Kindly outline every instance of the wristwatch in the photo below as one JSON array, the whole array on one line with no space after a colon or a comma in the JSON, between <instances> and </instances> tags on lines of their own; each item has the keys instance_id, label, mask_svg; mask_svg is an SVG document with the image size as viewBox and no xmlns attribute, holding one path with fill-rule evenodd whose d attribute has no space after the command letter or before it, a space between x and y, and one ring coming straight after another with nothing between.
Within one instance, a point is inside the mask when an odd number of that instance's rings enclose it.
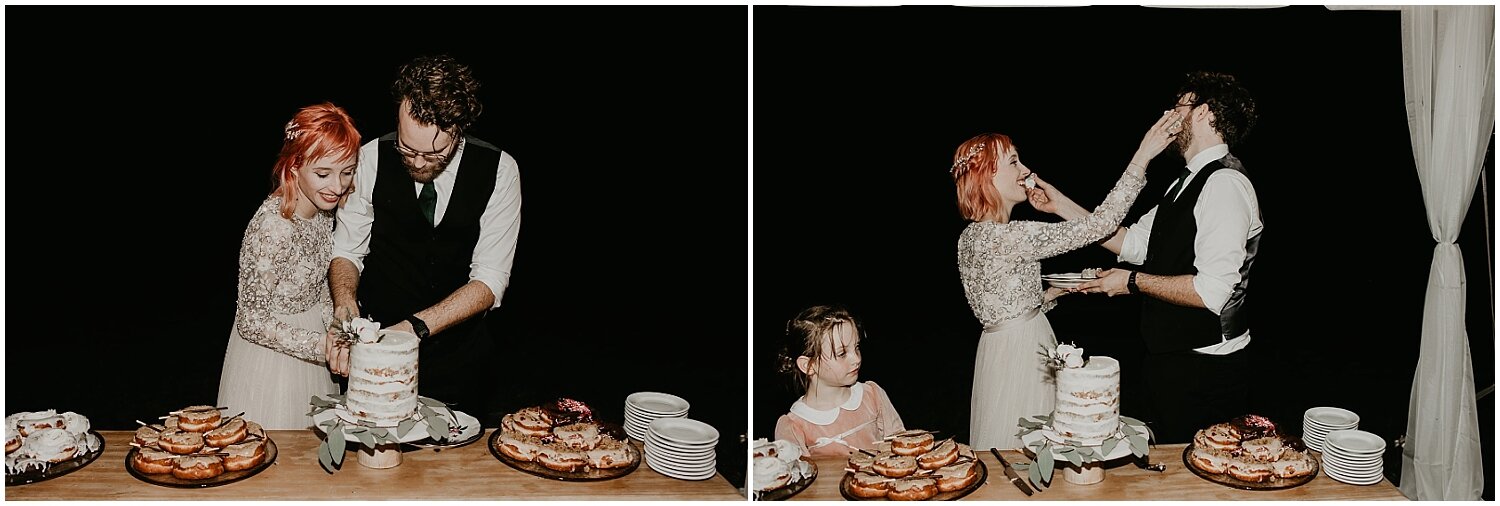
<instances>
[{"instance_id":1,"label":"wristwatch","mask_svg":"<svg viewBox=\"0 0 1500 506\"><path fill-rule=\"evenodd\" d=\"M425 322L413 314L407 317L406 320L411 323L414 333L421 339L427 339L431 333Z\"/></svg>"},{"instance_id":2,"label":"wristwatch","mask_svg":"<svg viewBox=\"0 0 1500 506\"><path fill-rule=\"evenodd\" d=\"M1127 285L1127 289L1129 293L1134 294L1138 294L1140 291L1136 281L1137 271L1131 271L1128 280Z\"/></svg>"}]
</instances>

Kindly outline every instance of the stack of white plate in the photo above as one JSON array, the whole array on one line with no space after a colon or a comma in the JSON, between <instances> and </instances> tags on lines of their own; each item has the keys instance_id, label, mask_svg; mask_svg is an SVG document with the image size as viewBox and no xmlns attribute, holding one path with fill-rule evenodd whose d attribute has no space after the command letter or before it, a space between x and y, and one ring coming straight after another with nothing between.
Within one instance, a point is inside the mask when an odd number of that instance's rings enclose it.
<instances>
[{"instance_id":1,"label":"stack of white plate","mask_svg":"<svg viewBox=\"0 0 1500 506\"><path fill-rule=\"evenodd\" d=\"M1351 411L1334 407L1315 407L1307 410L1304 415L1304 430L1303 439L1307 446L1318 451L1323 451L1327 436L1333 431L1352 429L1358 429L1359 416Z\"/></svg>"},{"instance_id":2,"label":"stack of white plate","mask_svg":"<svg viewBox=\"0 0 1500 506\"><path fill-rule=\"evenodd\" d=\"M715 476L716 448L720 433L709 424L686 418L660 418L651 422L645 441L646 462L650 468L668 477L686 480L702 480Z\"/></svg>"},{"instance_id":3,"label":"stack of white plate","mask_svg":"<svg viewBox=\"0 0 1500 506\"><path fill-rule=\"evenodd\" d=\"M658 418L681 418L686 417L689 407L689 403L681 397L669 394L656 392L638 392L628 396L626 400L625 413L625 423L624 427L628 436L639 441L645 441L651 423Z\"/></svg>"},{"instance_id":4,"label":"stack of white plate","mask_svg":"<svg viewBox=\"0 0 1500 506\"><path fill-rule=\"evenodd\" d=\"M1386 445L1384 440L1375 434L1359 430L1339 430L1328 433L1322 457L1324 471L1332 478L1341 482L1357 485L1369 485L1379 483L1383 478L1383 455Z\"/></svg>"}]
</instances>

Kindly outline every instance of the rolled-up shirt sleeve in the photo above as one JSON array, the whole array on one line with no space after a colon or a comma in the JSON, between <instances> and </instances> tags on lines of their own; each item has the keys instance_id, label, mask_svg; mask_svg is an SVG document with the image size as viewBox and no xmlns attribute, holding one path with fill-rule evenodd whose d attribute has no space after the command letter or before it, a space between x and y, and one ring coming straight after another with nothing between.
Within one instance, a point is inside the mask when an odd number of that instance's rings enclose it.
<instances>
[{"instance_id":1,"label":"rolled-up shirt sleeve","mask_svg":"<svg viewBox=\"0 0 1500 506\"><path fill-rule=\"evenodd\" d=\"M374 218L374 209L371 202L373 189L377 174L377 139L369 142L361 148L355 176L355 186L345 205L336 212L337 225L334 230L332 256L345 258L350 261L362 272L363 268L363 259L369 253L371 230Z\"/></svg>"},{"instance_id":2,"label":"rolled-up shirt sleeve","mask_svg":"<svg viewBox=\"0 0 1500 506\"><path fill-rule=\"evenodd\" d=\"M1197 272L1193 280L1194 287L1208 310L1218 315L1228 300L1233 288L1241 279L1240 270L1247 256L1246 239L1260 226L1254 192L1247 178L1237 171L1221 170L1211 175L1205 185L1194 209L1194 215L1198 228L1194 243L1194 266Z\"/></svg>"},{"instance_id":3,"label":"rolled-up shirt sleeve","mask_svg":"<svg viewBox=\"0 0 1500 506\"><path fill-rule=\"evenodd\" d=\"M1122 241L1121 250L1117 261L1138 265L1142 264L1146 257L1148 243L1157 208L1153 207L1134 224L1128 227Z\"/></svg>"},{"instance_id":4,"label":"rolled-up shirt sleeve","mask_svg":"<svg viewBox=\"0 0 1500 506\"><path fill-rule=\"evenodd\" d=\"M518 164L509 154L502 152L497 172L495 188L480 219L480 233L472 256L470 279L480 281L489 287L494 295L493 308L501 306L502 297L508 285L517 245L520 222L521 195Z\"/></svg>"}]
</instances>

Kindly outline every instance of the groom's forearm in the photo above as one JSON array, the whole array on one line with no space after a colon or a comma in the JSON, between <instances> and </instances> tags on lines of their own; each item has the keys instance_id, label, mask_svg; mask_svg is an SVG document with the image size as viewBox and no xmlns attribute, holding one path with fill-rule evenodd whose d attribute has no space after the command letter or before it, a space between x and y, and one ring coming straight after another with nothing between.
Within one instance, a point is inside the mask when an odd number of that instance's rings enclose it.
<instances>
[{"instance_id":1,"label":"groom's forearm","mask_svg":"<svg viewBox=\"0 0 1500 506\"><path fill-rule=\"evenodd\" d=\"M341 308L346 308L358 316L363 316L359 310L357 298L357 290L360 274L358 268L350 260L340 257L334 257L330 262L328 274L328 281L333 304L336 311ZM336 313L336 317L342 317Z\"/></svg>"},{"instance_id":2,"label":"groom's forearm","mask_svg":"<svg viewBox=\"0 0 1500 506\"><path fill-rule=\"evenodd\" d=\"M1140 273L1136 273L1136 284L1141 294L1153 297L1173 304L1190 307L1201 308L1206 307L1193 284L1194 275L1183 275L1165 276Z\"/></svg>"}]
</instances>

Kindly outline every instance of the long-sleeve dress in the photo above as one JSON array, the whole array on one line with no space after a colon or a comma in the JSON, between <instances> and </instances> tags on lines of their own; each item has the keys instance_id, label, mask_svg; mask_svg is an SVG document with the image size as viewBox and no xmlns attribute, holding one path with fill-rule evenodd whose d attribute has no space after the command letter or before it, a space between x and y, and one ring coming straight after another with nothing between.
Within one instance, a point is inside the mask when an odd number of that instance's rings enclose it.
<instances>
[{"instance_id":1,"label":"long-sleeve dress","mask_svg":"<svg viewBox=\"0 0 1500 506\"><path fill-rule=\"evenodd\" d=\"M280 216L281 197L273 195L264 201L245 230L240 252L237 308L234 324L228 341L216 404L236 413L244 410L246 419L257 422L267 429L304 429L312 426L308 399L314 394L337 394L339 389L326 365L321 341L332 318L332 303L326 276L332 249L332 213L319 212L309 220L294 215L290 220Z\"/></svg>"},{"instance_id":2,"label":"long-sleeve dress","mask_svg":"<svg viewBox=\"0 0 1500 506\"><path fill-rule=\"evenodd\" d=\"M985 327L977 348L971 401L970 444L977 448L1021 448L1017 422L1021 417L1050 414L1055 404L1055 381L1038 353L1042 346L1056 347L1056 338L1044 313L1054 307L1054 302L1043 303L1040 260L1090 245L1115 231L1146 182L1143 177L1126 170L1103 201L1089 216L1078 220L1054 223L1024 221L971 223L959 236L957 261L962 283L971 310Z\"/></svg>"}]
</instances>

